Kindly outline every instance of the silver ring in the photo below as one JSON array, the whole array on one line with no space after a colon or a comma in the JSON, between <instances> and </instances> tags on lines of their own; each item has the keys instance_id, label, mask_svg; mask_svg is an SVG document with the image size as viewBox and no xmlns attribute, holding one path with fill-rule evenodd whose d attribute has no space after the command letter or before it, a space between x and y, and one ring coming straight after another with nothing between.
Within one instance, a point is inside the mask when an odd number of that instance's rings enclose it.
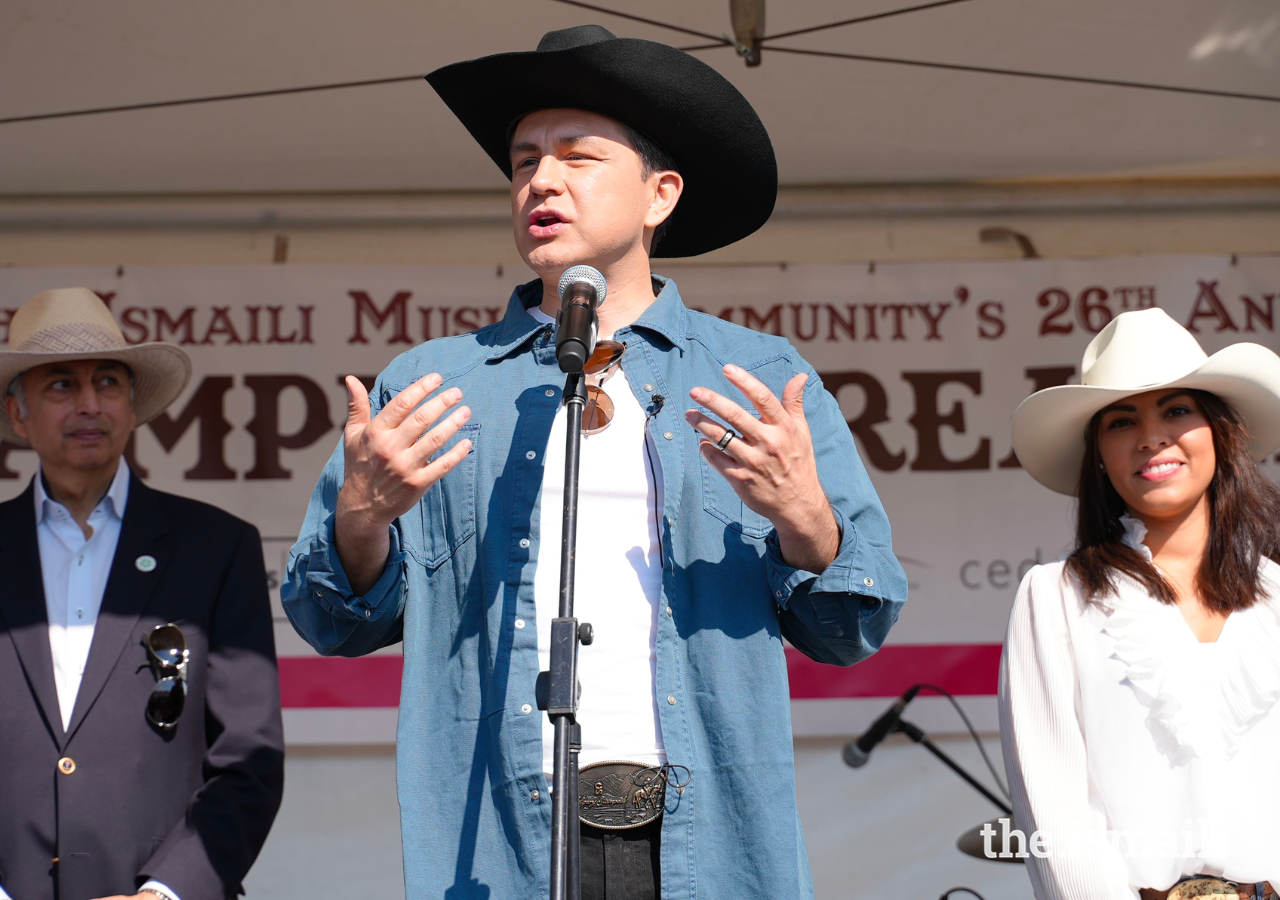
<instances>
[{"instance_id":1,"label":"silver ring","mask_svg":"<svg viewBox=\"0 0 1280 900\"><path fill-rule=\"evenodd\" d=\"M722 451L725 451L730 442L737 436L731 429L726 429L725 433L715 444L718 449Z\"/></svg>"}]
</instances>

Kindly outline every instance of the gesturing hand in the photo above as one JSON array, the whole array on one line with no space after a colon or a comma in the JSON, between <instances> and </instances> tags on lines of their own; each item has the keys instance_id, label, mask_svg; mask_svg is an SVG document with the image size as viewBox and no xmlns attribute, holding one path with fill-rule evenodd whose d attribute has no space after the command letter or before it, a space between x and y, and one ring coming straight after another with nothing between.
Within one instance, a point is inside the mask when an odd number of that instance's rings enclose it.
<instances>
[{"instance_id":1,"label":"gesturing hand","mask_svg":"<svg viewBox=\"0 0 1280 900\"><path fill-rule=\"evenodd\" d=\"M723 370L726 377L761 413L759 421L734 401L708 389L696 386L690 393L691 398L721 417L737 435L722 449L716 444L725 436L726 426L694 409L686 412L686 419L704 439L698 447L706 460L729 484L747 507L771 520L776 529L784 559L792 566L819 573L835 559L839 545L839 531L819 479L811 436L805 416L803 393L809 375L799 373L786 384L781 402L763 383L736 365L726 365Z\"/></svg>"},{"instance_id":2,"label":"gesturing hand","mask_svg":"<svg viewBox=\"0 0 1280 900\"><path fill-rule=\"evenodd\" d=\"M436 425L438 419L462 400L461 390L448 389L425 403L421 402L441 385L442 378L434 373L423 377L399 393L371 421L368 394L358 379L348 376L345 382L349 394L348 417L344 431L344 483L339 492L335 514L335 537L339 557L353 589L360 595L373 586L384 567L389 546L388 527L397 518L413 508L433 484L454 468L470 452L471 442L464 439L434 460L430 459L470 418L470 409L462 406Z\"/></svg>"}]
</instances>

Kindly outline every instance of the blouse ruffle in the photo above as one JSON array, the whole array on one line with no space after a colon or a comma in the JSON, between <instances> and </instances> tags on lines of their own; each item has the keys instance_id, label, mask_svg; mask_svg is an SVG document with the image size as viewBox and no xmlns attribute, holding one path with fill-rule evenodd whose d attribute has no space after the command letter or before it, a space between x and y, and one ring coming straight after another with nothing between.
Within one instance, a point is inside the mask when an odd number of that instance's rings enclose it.
<instances>
[{"instance_id":1,"label":"blouse ruffle","mask_svg":"<svg viewBox=\"0 0 1280 900\"><path fill-rule=\"evenodd\" d=\"M1280 700L1280 567L1269 560L1263 560L1263 577L1271 595L1248 609L1233 612L1221 637L1230 643L1211 659L1187 658L1197 648L1181 647L1170 626L1169 609L1131 578L1120 578L1116 594L1099 600L1107 616L1102 632L1112 641L1112 657L1124 667L1125 680L1148 711L1147 725L1162 753L1178 766L1195 757L1228 761L1235 755L1246 732ZM1123 515L1124 543L1151 560L1150 549L1143 542L1148 530L1140 520ZM1205 678L1216 679L1217 685L1204 685Z\"/></svg>"}]
</instances>

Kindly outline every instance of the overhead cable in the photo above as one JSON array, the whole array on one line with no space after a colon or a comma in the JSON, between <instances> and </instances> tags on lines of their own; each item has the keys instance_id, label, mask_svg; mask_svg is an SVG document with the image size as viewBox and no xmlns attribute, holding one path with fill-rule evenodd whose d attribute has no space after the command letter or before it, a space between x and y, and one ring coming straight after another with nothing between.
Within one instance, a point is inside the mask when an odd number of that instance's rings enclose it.
<instances>
[{"instance_id":1,"label":"overhead cable","mask_svg":"<svg viewBox=\"0 0 1280 900\"><path fill-rule=\"evenodd\" d=\"M989 67L935 62L911 59L785 47L770 45L770 52L832 58L874 63L1023 78L1136 89L1223 98L1280 103L1280 96L1143 82Z\"/></svg>"},{"instance_id":2,"label":"overhead cable","mask_svg":"<svg viewBox=\"0 0 1280 900\"><path fill-rule=\"evenodd\" d=\"M580 0L554 0L556 2L607 14L637 22L706 39L715 42L714 46L734 46L728 38L679 26L584 2Z\"/></svg>"},{"instance_id":3,"label":"overhead cable","mask_svg":"<svg viewBox=\"0 0 1280 900\"><path fill-rule=\"evenodd\" d=\"M374 79L230 94L206 96L192 98L90 108L0 118L0 125L122 112L134 111L257 98L381 85L422 80L423 74Z\"/></svg>"},{"instance_id":4,"label":"overhead cable","mask_svg":"<svg viewBox=\"0 0 1280 900\"><path fill-rule=\"evenodd\" d=\"M765 36L762 40L769 41L856 24L893 17L929 9L967 2L971 0L938 0L932 2L833 22Z\"/></svg>"}]
</instances>

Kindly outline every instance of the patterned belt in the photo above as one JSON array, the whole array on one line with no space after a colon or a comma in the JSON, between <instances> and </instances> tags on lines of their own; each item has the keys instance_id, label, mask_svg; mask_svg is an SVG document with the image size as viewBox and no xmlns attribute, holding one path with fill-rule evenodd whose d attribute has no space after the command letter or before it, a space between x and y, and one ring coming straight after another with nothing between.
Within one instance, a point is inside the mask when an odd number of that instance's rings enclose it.
<instances>
[{"instance_id":1,"label":"patterned belt","mask_svg":"<svg viewBox=\"0 0 1280 900\"><path fill-rule=\"evenodd\" d=\"M670 784L680 794L691 781L691 775L686 767L677 765L647 765L624 761L603 761L581 768L579 772L579 818L582 823L606 830L618 830L641 827L659 818L664 810L666 787ZM675 770L682 770L687 776L683 782L671 779Z\"/></svg>"},{"instance_id":2,"label":"patterned belt","mask_svg":"<svg viewBox=\"0 0 1280 900\"><path fill-rule=\"evenodd\" d=\"M1141 900L1280 900L1280 897L1270 883L1266 882L1254 884L1238 884L1211 877L1197 877L1179 883L1167 891L1160 891L1152 889L1140 889Z\"/></svg>"}]
</instances>

